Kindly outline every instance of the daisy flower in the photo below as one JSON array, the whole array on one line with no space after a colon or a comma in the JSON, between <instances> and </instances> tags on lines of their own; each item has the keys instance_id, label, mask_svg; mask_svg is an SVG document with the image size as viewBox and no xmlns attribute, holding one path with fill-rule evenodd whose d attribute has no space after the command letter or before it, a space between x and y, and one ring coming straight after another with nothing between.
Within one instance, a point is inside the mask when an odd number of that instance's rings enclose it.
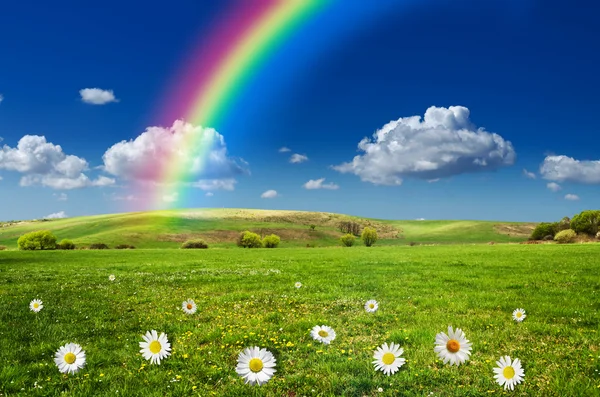
<instances>
[{"instance_id":1,"label":"daisy flower","mask_svg":"<svg viewBox=\"0 0 600 397\"><path fill-rule=\"evenodd\" d=\"M238 355L238 363L235 371L248 383L252 385L256 384L261 385L265 383L272 377L275 372L276 360L271 352L268 351L264 348L261 349L255 346L256 347L247 348Z\"/></svg>"},{"instance_id":2,"label":"daisy flower","mask_svg":"<svg viewBox=\"0 0 600 397\"><path fill-rule=\"evenodd\" d=\"M504 389L507 390L507 389L514 390L514 386L522 382L524 378L524 371L522 368L520 360L517 358L511 362L511 358L509 356L505 356L500 358L497 362L498 367L493 369L495 373L494 377L499 385L504 385Z\"/></svg>"},{"instance_id":3,"label":"daisy flower","mask_svg":"<svg viewBox=\"0 0 600 397\"><path fill-rule=\"evenodd\" d=\"M182 310L187 314L193 314L195 313L197 309L197 306L194 301L195 300L189 299L188 300L183 302L182 305Z\"/></svg>"},{"instance_id":4,"label":"daisy flower","mask_svg":"<svg viewBox=\"0 0 600 397\"><path fill-rule=\"evenodd\" d=\"M108 277L110 281L114 281L116 278L114 274L110 274L112 275L108 275L110 276Z\"/></svg>"},{"instance_id":5,"label":"daisy flower","mask_svg":"<svg viewBox=\"0 0 600 397\"><path fill-rule=\"evenodd\" d=\"M516 321L518 322L522 322L525 318L526 317L525 310L521 308L517 308L519 309L514 310L512 314L512 318Z\"/></svg>"},{"instance_id":6,"label":"daisy flower","mask_svg":"<svg viewBox=\"0 0 600 397\"><path fill-rule=\"evenodd\" d=\"M370 300L366 302L364 307L367 312L374 312L378 310L378 302L375 300Z\"/></svg>"},{"instance_id":7,"label":"daisy flower","mask_svg":"<svg viewBox=\"0 0 600 397\"><path fill-rule=\"evenodd\" d=\"M300 282L296 282L295 285L296 288L300 288L302 287L302 283Z\"/></svg>"},{"instance_id":8,"label":"daisy flower","mask_svg":"<svg viewBox=\"0 0 600 397\"><path fill-rule=\"evenodd\" d=\"M55 354L54 360L61 373L71 373L73 374L83 367L85 363L86 359L85 353L80 345L73 343L68 343L68 344L61 346Z\"/></svg>"},{"instance_id":9,"label":"daisy flower","mask_svg":"<svg viewBox=\"0 0 600 397\"><path fill-rule=\"evenodd\" d=\"M142 349L140 351L143 355L146 360L151 360L151 364L156 363L160 365L160 360L165 358L171 354L170 352L171 348L167 338L167 334L161 333L159 337L156 331L152 329L151 333L149 330L143 337L145 342L139 342L139 344Z\"/></svg>"},{"instance_id":10,"label":"daisy flower","mask_svg":"<svg viewBox=\"0 0 600 397\"><path fill-rule=\"evenodd\" d=\"M311 331L311 335L314 339L319 341L325 344L329 344L335 339L336 335L335 331L330 327L324 325L320 326L316 325Z\"/></svg>"},{"instance_id":11,"label":"daisy flower","mask_svg":"<svg viewBox=\"0 0 600 397\"><path fill-rule=\"evenodd\" d=\"M436 338L434 351L438 353L439 358L443 360L444 364L450 362L451 365L459 365L468 360L471 353L471 343L467 340L463 331L457 328L455 332L450 325L448 328L448 335L442 332L436 335Z\"/></svg>"},{"instance_id":12,"label":"daisy flower","mask_svg":"<svg viewBox=\"0 0 600 397\"><path fill-rule=\"evenodd\" d=\"M36 313L40 311L43 307L42 301L39 299L35 299L31 301L29 306L32 311L36 312Z\"/></svg>"},{"instance_id":13,"label":"daisy flower","mask_svg":"<svg viewBox=\"0 0 600 397\"><path fill-rule=\"evenodd\" d=\"M397 372L402 365L407 361L404 358L400 357L403 353L403 349L396 344L392 342L389 347L386 342L374 352L374 356L375 360L372 362L375 366L375 370L380 370L388 376Z\"/></svg>"}]
</instances>

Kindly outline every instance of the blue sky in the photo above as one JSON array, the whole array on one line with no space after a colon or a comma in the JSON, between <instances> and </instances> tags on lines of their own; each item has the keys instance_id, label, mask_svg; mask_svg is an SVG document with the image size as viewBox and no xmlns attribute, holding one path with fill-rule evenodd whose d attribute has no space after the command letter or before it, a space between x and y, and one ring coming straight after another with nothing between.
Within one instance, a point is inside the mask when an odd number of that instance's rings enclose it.
<instances>
[{"instance_id":1,"label":"blue sky","mask_svg":"<svg viewBox=\"0 0 600 397\"><path fill-rule=\"evenodd\" d=\"M198 183L177 202L165 202L164 207L233 207L327 211L390 219L478 219L524 221L550 221L596 207L600 199L600 153L596 144L600 82L600 27L596 19L600 6L589 2L519 1L394 1L384 5L354 0L336 3L298 29L261 67L236 99L221 125L213 126L226 142L219 153L237 162L245 161L248 173L220 174L220 181L195 174ZM133 142L118 153L113 144L138 139L154 123L171 81L212 20L235 2L176 1L139 3L107 0L101 6L63 0L34 6L15 1L2 6L0 14L0 138L0 220L40 218L54 213L72 216L119 212L138 205L131 177L122 168L124 158L135 158ZM291 163L294 154L307 156L307 161ZM260 197L269 190L277 191L276 197Z\"/></svg>"}]
</instances>

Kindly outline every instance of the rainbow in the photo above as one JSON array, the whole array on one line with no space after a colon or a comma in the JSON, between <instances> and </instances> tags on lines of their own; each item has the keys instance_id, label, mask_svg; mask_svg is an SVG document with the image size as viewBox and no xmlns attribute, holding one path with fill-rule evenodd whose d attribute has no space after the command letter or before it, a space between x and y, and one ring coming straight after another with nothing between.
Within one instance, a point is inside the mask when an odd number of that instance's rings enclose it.
<instances>
[{"instance_id":1,"label":"rainbow","mask_svg":"<svg viewBox=\"0 0 600 397\"><path fill-rule=\"evenodd\" d=\"M326 0L253 0L235 2L233 6L217 20L211 32L203 35L202 43L191 56L184 69L176 78L176 83L161 113L161 120L169 124L180 118L195 126L216 127L226 115L231 103L243 89L257 70L282 43L305 21L330 2ZM156 181L163 181L154 193L156 204L163 203L165 198L170 197L173 202L182 200L178 196L184 189L179 182L186 182L189 176L189 164L181 154L164 159L165 168L149 171L155 175L144 175ZM202 134L188 134L183 137L182 148L193 151L194 157L205 159L214 143L214 131L204 129ZM144 172L148 173L149 167L144 167ZM202 171L196 167L195 172Z\"/></svg>"}]
</instances>

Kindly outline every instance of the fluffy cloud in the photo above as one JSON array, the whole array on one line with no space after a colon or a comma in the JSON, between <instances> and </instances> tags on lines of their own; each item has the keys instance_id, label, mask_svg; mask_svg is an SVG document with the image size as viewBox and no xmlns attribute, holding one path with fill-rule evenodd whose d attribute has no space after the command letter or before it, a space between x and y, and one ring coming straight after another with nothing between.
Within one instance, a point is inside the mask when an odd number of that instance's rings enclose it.
<instances>
[{"instance_id":1,"label":"fluffy cloud","mask_svg":"<svg viewBox=\"0 0 600 397\"><path fill-rule=\"evenodd\" d=\"M364 154L355 156L352 161L331 167L341 173L352 173L358 176L364 181L382 185L400 185L405 177L411 177L429 180L466 173L496 169L500 167L513 164L516 156L512 144L498 135L473 126L469 119L469 109L459 106L452 106L448 108L429 107L426 112L423 119L419 116L405 117L388 123L374 134L372 139L365 138L359 142L358 147Z\"/></svg>"},{"instance_id":2,"label":"fluffy cloud","mask_svg":"<svg viewBox=\"0 0 600 397\"><path fill-rule=\"evenodd\" d=\"M567 200L574 201L579 200L579 196L578 196L574 194L568 194L563 197Z\"/></svg>"},{"instance_id":3,"label":"fluffy cloud","mask_svg":"<svg viewBox=\"0 0 600 397\"><path fill-rule=\"evenodd\" d=\"M536 179L536 177L535 173L527 171L526 169L523 169L523 175L527 178L532 179Z\"/></svg>"},{"instance_id":4,"label":"fluffy cloud","mask_svg":"<svg viewBox=\"0 0 600 397\"><path fill-rule=\"evenodd\" d=\"M103 195L110 200L115 201L135 201L139 199L136 196L131 194L127 195L120 195L113 193L109 195Z\"/></svg>"},{"instance_id":5,"label":"fluffy cloud","mask_svg":"<svg viewBox=\"0 0 600 397\"><path fill-rule=\"evenodd\" d=\"M53 196L57 198L58 201L67 201L68 199L68 197L66 193L62 193L58 194L54 193Z\"/></svg>"},{"instance_id":6,"label":"fluffy cloud","mask_svg":"<svg viewBox=\"0 0 600 397\"><path fill-rule=\"evenodd\" d=\"M319 178L321 179L314 180L310 180L303 185L304 188L309 190L318 189L324 189L335 190L339 188L339 186L332 182L324 184L325 178Z\"/></svg>"},{"instance_id":7,"label":"fluffy cloud","mask_svg":"<svg viewBox=\"0 0 600 397\"><path fill-rule=\"evenodd\" d=\"M207 197L211 197L215 195L211 192L208 192L204 195Z\"/></svg>"},{"instance_id":8,"label":"fluffy cloud","mask_svg":"<svg viewBox=\"0 0 600 397\"><path fill-rule=\"evenodd\" d=\"M555 182L551 182L546 185L548 189L554 192L556 192L562 189L562 187L556 183Z\"/></svg>"},{"instance_id":9,"label":"fluffy cloud","mask_svg":"<svg viewBox=\"0 0 600 397\"><path fill-rule=\"evenodd\" d=\"M0 149L0 168L25 174L20 181L20 186L42 185L57 189L73 189L91 186L108 186L115 183L114 179L102 176L95 180L92 180L82 172L88 170L88 164L85 159L72 155L65 154L60 146L47 142L45 136L26 135L19 140L17 147L13 148L6 145Z\"/></svg>"},{"instance_id":10,"label":"fluffy cloud","mask_svg":"<svg viewBox=\"0 0 600 397\"><path fill-rule=\"evenodd\" d=\"M278 195L277 191L273 190L268 190L261 194L261 198L274 198L278 196Z\"/></svg>"},{"instance_id":11,"label":"fluffy cloud","mask_svg":"<svg viewBox=\"0 0 600 397\"><path fill-rule=\"evenodd\" d=\"M179 194L178 192L172 192L174 193L164 195L163 197L163 201L170 203L174 202L178 200Z\"/></svg>"},{"instance_id":12,"label":"fluffy cloud","mask_svg":"<svg viewBox=\"0 0 600 397\"><path fill-rule=\"evenodd\" d=\"M426 219L424 218L417 218L416 221L423 221Z\"/></svg>"},{"instance_id":13,"label":"fluffy cloud","mask_svg":"<svg viewBox=\"0 0 600 397\"><path fill-rule=\"evenodd\" d=\"M66 218L67 216L67 215L64 211L60 211L60 212L50 214L44 217L44 219L59 219Z\"/></svg>"},{"instance_id":14,"label":"fluffy cloud","mask_svg":"<svg viewBox=\"0 0 600 397\"><path fill-rule=\"evenodd\" d=\"M245 161L228 157L226 145L223 136L211 128L197 127L178 119L171 128L149 127L134 140L119 142L108 149L103 155L104 169L111 174L129 180L139 180L152 183L160 182L162 178L161 172L172 167L172 163L175 158L181 160L181 169L187 171L187 175L176 175L189 180L203 178L195 182L177 182L206 190L222 189L227 190L232 190L235 183L233 176L249 172ZM193 141L193 149L189 149ZM206 153L206 147L211 149Z\"/></svg>"},{"instance_id":15,"label":"fluffy cloud","mask_svg":"<svg viewBox=\"0 0 600 397\"><path fill-rule=\"evenodd\" d=\"M540 167L540 173L544 179L559 181L564 181L587 184L600 184L600 161L582 161L562 155L554 156L547 156Z\"/></svg>"},{"instance_id":16,"label":"fluffy cloud","mask_svg":"<svg viewBox=\"0 0 600 397\"><path fill-rule=\"evenodd\" d=\"M286 147L281 147L278 151L281 153L289 152L292 150Z\"/></svg>"},{"instance_id":17,"label":"fluffy cloud","mask_svg":"<svg viewBox=\"0 0 600 397\"><path fill-rule=\"evenodd\" d=\"M301 163L307 161L308 161L308 157L305 155L297 154L293 154L290 158L290 163Z\"/></svg>"},{"instance_id":18,"label":"fluffy cloud","mask_svg":"<svg viewBox=\"0 0 600 397\"><path fill-rule=\"evenodd\" d=\"M105 90L97 88L86 88L79 91L82 101L89 104L97 105L101 105L112 102L118 102L112 90Z\"/></svg>"}]
</instances>

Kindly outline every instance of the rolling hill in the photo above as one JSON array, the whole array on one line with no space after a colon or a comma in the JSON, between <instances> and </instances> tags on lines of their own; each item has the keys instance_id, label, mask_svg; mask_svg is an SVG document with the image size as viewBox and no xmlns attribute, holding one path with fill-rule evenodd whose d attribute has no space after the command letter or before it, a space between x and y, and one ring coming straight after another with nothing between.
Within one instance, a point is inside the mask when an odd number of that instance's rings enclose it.
<instances>
[{"instance_id":1,"label":"rolling hill","mask_svg":"<svg viewBox=\"0 0 600 397\"><path fill-rule=\"evenodd\" d=\"M281 247L308 246L339 246L339 237L344 234L337 228L341 221L354 221L363 226L375 226L379 235L378 245L438 244L485 243L492 241L499 243L519 242L527 239L536 224L525 223L486 221L408 221L371 219L333 213L294 211L238 209L182 209L177 210L142 212L89 216L50 220L39 220L5 223L0 225L0 245L16 250L17 240L22 234L37 230L51 230L59 240L66 238L73 240L77 246L85 246L94 243L104 243L112 247L119 244L131 244L138 248L178 248L184 240L203 237L211 247L234 247L236 239L241 231L250 230L263 235L274 233L282 238Z\"/></svg>"}]
</instances>

